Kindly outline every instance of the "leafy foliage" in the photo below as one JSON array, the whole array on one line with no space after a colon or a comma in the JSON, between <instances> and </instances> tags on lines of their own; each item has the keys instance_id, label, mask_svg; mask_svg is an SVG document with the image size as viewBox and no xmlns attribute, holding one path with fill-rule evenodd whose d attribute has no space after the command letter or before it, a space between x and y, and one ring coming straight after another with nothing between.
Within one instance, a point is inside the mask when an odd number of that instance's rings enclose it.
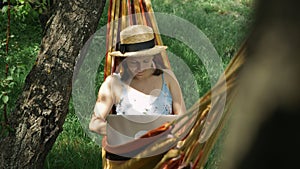
<instances>
[{"instance_id":1,"label":"leafy foliage","mask_svg":"<svg viewBox=\"0 0 300 169\"><path fill-rule=\"evenodd\" d=\"M11 9L12 16L13 15L23 21L27 18L29 17L36 16L45 12L49 9L49 7L51 0L10 0L11 7L12 11ZM8 6L6 5L1 9L3 14L5 15L7 14ZM3 3L7 2L7 0L4 0Z\"/></svg>"},{"instance_id":2,"label":"leafy foliage","mask_svg":"<svg viewBox=\"0 0 300 169\"><path fill-rule=\"evenodd\" d=\"M16 15L12 14L11 20L10 33L10 37L8 49L8 53L6 53L6 29L7 17L4 15L0 15L0 19L5 22L0 22L0 30L1 28L0 36L1 40L0 47L0 106L0 121L3 125L4 120L3 117L4 105L7 105L6 111L9 112L13 111L14 105L16 101L19 94L21 93L25 78L31 69L39 49L39 44L41 37L41 31L40 27L37 27L38 23L37 21L31 18L37 19L37 17L31 16L23 20ZM7 133L7 131L3 131L2 124L0 130L0 136L3 132Z\"/></svg>"}]
</instances>

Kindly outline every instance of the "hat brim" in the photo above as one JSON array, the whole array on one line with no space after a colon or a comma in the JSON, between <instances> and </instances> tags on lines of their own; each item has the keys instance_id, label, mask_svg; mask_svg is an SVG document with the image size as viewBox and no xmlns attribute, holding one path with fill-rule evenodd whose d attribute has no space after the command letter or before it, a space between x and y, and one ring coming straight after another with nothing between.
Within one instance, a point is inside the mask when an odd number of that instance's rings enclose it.
<instances>
[{"instance_id":1,"label":"hat brim","mask_svg":"<svg viewBox=\"0 0 300 169\"><path fill-rule=\"evenodd\" d=\"M159 46L157 45L153 47L154 48L139 51L131 52L126 52L123 54L119 51L110 52L109 55L113 56L126 57L144 56L150 56L158 54L162 52L167 49L167 46Z\"/></svg>"}]
</instances>

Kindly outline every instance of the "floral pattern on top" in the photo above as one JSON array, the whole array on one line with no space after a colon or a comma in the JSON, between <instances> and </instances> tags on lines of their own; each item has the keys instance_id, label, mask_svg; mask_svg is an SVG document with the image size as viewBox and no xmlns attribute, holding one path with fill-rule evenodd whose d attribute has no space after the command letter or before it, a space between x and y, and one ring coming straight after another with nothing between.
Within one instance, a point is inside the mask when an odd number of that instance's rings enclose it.
<instances>
[{"instance_id":1,"label":"floral pattern on top","mask_svg":"<svg viewBox=\"0 0 300 169\"><path fill-rule=\"evenodd\" d=\"M162 74L162 79L163 83L162 88L159 95L158 96L148 95L141 92L123 83L123 87L122 92L119 103L116 104L116 111L117 115L154 115L159 114L168 115L172 114L172 97L168 87L167 86L164 79L164 74Z\"/></svg>"}]
</instances>

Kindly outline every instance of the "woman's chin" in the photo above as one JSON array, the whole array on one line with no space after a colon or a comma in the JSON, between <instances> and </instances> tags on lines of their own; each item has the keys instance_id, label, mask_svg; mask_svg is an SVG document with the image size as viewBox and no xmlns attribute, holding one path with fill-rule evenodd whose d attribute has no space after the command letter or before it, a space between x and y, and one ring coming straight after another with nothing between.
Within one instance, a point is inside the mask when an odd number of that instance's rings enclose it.
<instances>
[{"instance_id":1,"label":"woman's chin","mask_svg":"<svg viewBox=\"0 0 300 169\"><path fill-rule=\"evenodd\" d=\"M144 71L139 71L135 73L134 74L134 78L137 79L143 79L148 77L152 75L154 73L150 70L142 70Z\"/></svg>"},{"instance_id":2,"label":"woman's chin","mask_svg":"<svg viewBox=\"0 0 300 169\"><path fill-rule=\"evenodd\" d=\"M143 79L145 77L141 74L136 74L134 78L137 79Z\"/></svg>"},{"instance_id":3,"label":"woman's chin","mask_svg":"<svg viewBox=\"0 0 300 169\"><path fill-rule=\"evenodd\" d=\"M138 79L143 79L145 76L145 71L140 71L142 72L138 72L135 74L135 78Z\"/></svg>"}]
</instances>

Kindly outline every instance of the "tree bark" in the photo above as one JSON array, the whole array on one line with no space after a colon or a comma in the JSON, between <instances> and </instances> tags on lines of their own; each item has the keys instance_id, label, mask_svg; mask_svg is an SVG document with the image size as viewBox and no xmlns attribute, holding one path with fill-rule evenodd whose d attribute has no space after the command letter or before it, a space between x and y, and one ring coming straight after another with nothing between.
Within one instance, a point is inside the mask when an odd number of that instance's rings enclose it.
<instances>
[{"instance_id":1,"label":"tree bark","mask_svg":"<svg viewBox=\"0 0 300 169\"><path fill-rule=\"evenodd\" d=\"M105 5L105 0L77 0L73 1L60 1L54 6L55 10L49 20L49 24L45 29L45 33L41 43L41 47L35 64L26 78L25 84L22 95L18 99L15 110L11 114L9 118L9 123L13 130L7 137L0 139L0 168L10 169L13 168L43 168L45 158L52 147L58 135L61 131L68 109L72 86L72 78L75 62L80 50L91 35L96 31L101 14Z\"/></svg>"}]
</instances>

